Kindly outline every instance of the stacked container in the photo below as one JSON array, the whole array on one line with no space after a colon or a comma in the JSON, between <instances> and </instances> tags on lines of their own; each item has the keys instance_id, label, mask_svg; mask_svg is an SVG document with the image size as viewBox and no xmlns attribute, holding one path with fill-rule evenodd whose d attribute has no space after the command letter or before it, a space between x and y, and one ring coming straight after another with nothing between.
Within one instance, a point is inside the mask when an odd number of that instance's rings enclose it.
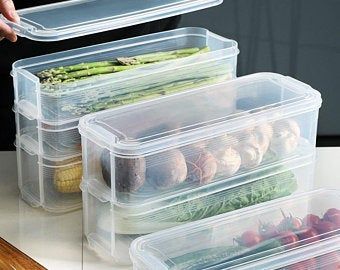
<instances>
[{"instance_id":1,"label":"stacked container","mask_svg":"<svg viewBox=\"0 0 340 270\"><path fill-rule=\"evenodd\" d=\"M79 129L82 136L83 158L83 177L84 231L91 247L112 256L120 263L129 263L127 250L132 240L139 236L205 218L310 189L313 184L314 158L318 112L321 102L320 94L307 85L289 77L268 73L260 73L188 91L154 101L108 110L83 117L80 121Z\"/></svg>"},{"instance_id":2,"label":"stacked container","mask_svg":"<svg viewBox=\"0 0 340 270\"><path fill-rule=\"evenodd\" d=\"M13 66L13 73L15 89L15 105L17 129L17 139L19 178L19 185L23 198L33 206L41 206L49 211L62 212L73 210L81 206L81 195L79 187L82 174L81 157L81 142L77 127L80 116L105 109L147 100L161 98L167 95L172 95L190 88L226 80L235 77L238 51L236 42L216 35L204 29L198 28L184 28L125 40L28 59L17 61ZM133 70L92 77L73 82L61 83L42 83L36 74L44 70L87 62L102 61L124 56L132 56L157 52L178 50L185 48L207 48L211 51L206 52L179 59L166 61L141 67Z\"/></svg>"},{"instance_id":3,"label":"stacked container","mask_svg":"<svg viewBox=\"0 0 340 270\"><path fill-rule=\"evenodd\" d=\"M232 211L249 206L309 190L313 183L315 147L318 112L321 102L320 94L308 86L291 78L269 73L256 74L226 82L235 77L238 51L236 42L216 35L202 28L185 28L22 60L13 64L19 185L22 196L29 204L54 212L64 212L80 208L82 191L84 211L84 231L90 246L99 252L111 256L119 263L130 264L128 252L131 242L140 236ZM56 41L119 28L182 14L220 4L223 0L156 0L144 1L132 0L120 1L118 9L116 1L73 0L19 11L21 22L17 24L4 20L21 36L40 41ZM181 241L167 241L167 247L162 246L169 235L167 231L154 238L143 237L134 244L131 253L136 269L170 269L179 267L168 255L177 258L188 240L188 246L199 248L199 244L222 239L222 231L203 228L200 235L191 238L174 230ZM63 67L129 58L142 55L193 48L199 50L191 56L145 65L127 71L88 77L79 79L47 80L39 76L45 72L65 71ZM199 225L186 225L184 232L195 232ZM240 225L233 223L238 229L252 220L251 216ZM145 245L152 248L152 252L144 249Z\"/></svg>"},{"instance_id":4,"label":"stacked container","mask_svg":"<svg viewBox=\"0 0 340 270\"><path fill-rule=\"evenodd\" d=\"M144 270L164 270L168 269L185 270L203 269L270 270L335 270L340 268L340 192L333 190L317 190L263 204L205 220L181 226L139 238L131 246L130 252L133 263L133 269Z\"/></svg>"}]
</instances>

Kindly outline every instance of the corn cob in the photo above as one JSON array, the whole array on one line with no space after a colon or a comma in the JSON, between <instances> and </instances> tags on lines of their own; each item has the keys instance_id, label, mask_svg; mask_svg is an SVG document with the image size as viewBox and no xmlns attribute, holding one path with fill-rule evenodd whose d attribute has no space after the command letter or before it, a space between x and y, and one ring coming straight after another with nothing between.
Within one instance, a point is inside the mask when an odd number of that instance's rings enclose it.
<instances>
[{"instance_id":1,"label":"corn cob","mask_svg":"<svg viewBox=\"0 0 340 270\"><path fill-rule=\"evenodd\" d=\"M80 188L80 184L82 176L82 163L78 163L78 164L56 169L54 175L54 185L58 192L65 193L77 193L81 192Z\"/></svg>"}]
</instances>

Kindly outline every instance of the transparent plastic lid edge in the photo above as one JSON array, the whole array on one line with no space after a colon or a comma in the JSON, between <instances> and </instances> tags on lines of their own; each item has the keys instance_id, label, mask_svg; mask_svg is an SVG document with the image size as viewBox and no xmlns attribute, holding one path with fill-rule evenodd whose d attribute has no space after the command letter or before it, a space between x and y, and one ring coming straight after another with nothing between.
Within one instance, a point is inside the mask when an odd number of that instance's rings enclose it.
<instances>
[{"instance_id":1,"label":"transparent plastic lid edge","mask_svg":"<svg viewBox=\"0 0 340 270\"><path fill-rule=\"evenodd\" d=\"M136 10L112 16L107 16L106 12L104 18L99 15L93 19L88 18L87 14L83 14L81 8L90 2L96 2L99 0L70 0L59 3L44 5L25 9L17 10L22 22L18 24L7 20L4 16L0 15L0 20L2 20L14 30L18 35L32 40L48 42L57 41L93 34L140 24L158 20L212 7L221 4L224 0L192 0L162 1L157 5L152 4L152 8L138 10L138 3ZM56 20L56 27L48 27L49 22L46 25L40 22L32 19L26 18L35 13L40 13L48 18L49 12L62 8L60 12L63 13L63 9L73 5L80 5L79 13L83 15L74 24L70 18L70 23L65 22L63 25L58 20L58 18L52 16L47 19L52 20ZM105 10L105 6L101 6L101 10ZM116 7L119 8L119 3Z\"/></svg>"},{"instance_id":2,"label":"transparent plastic lid edge","mask_svg":"<svg viewBox=\"0 0 340 270\"><path fill-rule=\"evenodd\" d=\"M164 100L147 101L143 103L128 105L120 108L107 110L84 116L80 119L78 127L80 134L95 142L102 147L106 148L119 156L126 157L134 157L150 155L177 146L181 146L193 143L197 140L205 139L222 134L231 129L234 131L241 129L247 125L246 118L252 118L255 116L250 116L223 121L218 123L214 123L198 129L170 136L166 138L162 137L156 140L143 142L141 143L132 141L132 143L120 142L119 135L112 133L112 129L108 129L102 126L98 125L96 119L98 115L102 116L121 112L128 112L130 108L135 108L147 105L153 102L163 102L168 99L175 98L179 95L185 95L200 91L204 91L208 88L221 85L227 85L235 82L250 79L263 78L266 76L272 80L276 79L281 80L290 87L296 87L303 88L305 92L303 96L293 103L285 104L280 107L281 116L276 116L271 110L257 113L262 116L266 116L265 120L260 120L265 117L257 117L258 121L272 121L280 118L311 111L319 108L322 102L321 95L318 91L309 86L290 77L272 73L256 73L254 74L241 77L234 80L224 82L213 85L205 86L182 93L162 98ZM176 141L176 145L174 145L173 141Z\"/></svg>"},{"instance_id":3,"label":"transparent plastic lid edge","mask_svg":"<svg viewBox=\"0 0 340 270\"><path fill-rule=\"evenodd\" d=\"M251 214L259 210L267 209L279 205L283 202L287 201L287 197L285 197L262 203L241 209L217 216L210 217L203 220L193 222L181 225L161 231L142 236L137 238L131 243L129 251L131 259L134 263L141 263L147 267L154 266L156 262L158 267L164 265L160 258L157 260L153 257L152 261L149 261L150 253L143 248L155 242L160 241L166 241L167 238L179 237L183 235L178 235L178 231L185 232L183 231L192 232L210 226L216 222L219 223L228 220L240 219L239 217ZM339 235L334 236L334 237L322 240L310 245L301 248L288 251L270 256L257 261L250 262L244 265L234 267L231 269L240 270L268 270L277 269L299 261L307 260L308 258L315 257L340 249L340 239ZM339 190L322 188L310 191L304 193L300 193L290 196L288 200L301 200L310 196L317 196L326 192L339 196Z\"/></svg>"}]
</instances>

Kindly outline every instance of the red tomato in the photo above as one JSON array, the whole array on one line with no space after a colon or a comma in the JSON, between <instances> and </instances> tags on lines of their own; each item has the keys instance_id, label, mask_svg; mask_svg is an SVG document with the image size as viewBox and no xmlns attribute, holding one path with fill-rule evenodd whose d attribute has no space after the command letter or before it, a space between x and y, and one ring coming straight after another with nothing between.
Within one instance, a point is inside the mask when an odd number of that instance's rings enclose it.
<instances>
[{"instance_id":1,"label":"red tomato","mask_svg":"<svg viewBox=\"0 0 340 270\"><path fill-rule=\"evenodd\" d=\"M305 227L303 228L297 232L295 232L298 237L300 241L303 241L299 244L309 244L316 241L319 241L320 239L319 235L317 230L311 227Z\"/></svg>"},{"instance_id":2,"label":"red tomato","mask_svg":"<svg viewBox=\"0 0 340 270\"><path fill-rule=\"evenodd\" d=\"M332 209L328 209L325 214L324 213L323 219L327 221L331 221L331 217L334 215L340 215L340 210L339 210L335 208L330 208Z\"/></svg>"},{"instance_id":3,"label":"red tomato","mask_svg":"<svg viewBox=\"0 0 340 270\"><path fill-rule=\"evenodd\" d=\"M326 238L331 236L335 234L332 232L336 230L336 227L332 222L328 221L320 221L315 227L315 228L321 236L322 238Z\"/></svg>"},{"instance_id":4,"label":"red tomato","mask_svg":"<svg viewBox=\"0 0 340 270\"><path fill-rule=\"evenodd\" d=\"M298 243L299 239L298 236L294 233L290 231L287 231L279 233L277 237L283 246L285 246L286 249L294 248L298 246L300 244Z\"/></svg>"},{"instance_id":5,"label":"red tomato","mask_svg":"<svg viewBox=\"0 0 340 270\"><path fill-rule=\"evenodd\" d=\"M277 236L279 233L279 232L275 225L274 225L270 223L266 223L264 224L260 222L259 231L259 233L262 238L263 239L267 240Z\"/></svg>"},{"instance_id":6,"label":"red tomato","mask_svg":"<svg viewBox=\"0 0 340 270\"><path fill-rule=\"evenodd\" d=\"M256 245L260 243L262 240L261 236L257 233L253 231L245 231L241 236L241 237L236 240L240 245L247 247L251 247Z\"/></svg>"},{"instance_id":7,"label":"red tomato","mask_svg":"<svg viewBox=\"0 0 340 270\"><path fill-rule=\"evenodd\" d=\"M309 227L309 226L313 227L321 221L321 218L320 220L319 216L311 214L309 214L303 219L303 223L304 225Z\"/></svg>"},{"instance_id":8,"label":"red tomato","mask_svg":"<svg viewBox=\"0 0 340 270\"><path fill-rule=\"evenodd\" d=\"M302 227L302 223L301 219L292 216L292 214L291 214L288 216L287 217L283 211L281 211L284 218L283 219L278 226L279 231L283 232L286 231L293 231L298 230Z\"/></svg>"}]
</instances>

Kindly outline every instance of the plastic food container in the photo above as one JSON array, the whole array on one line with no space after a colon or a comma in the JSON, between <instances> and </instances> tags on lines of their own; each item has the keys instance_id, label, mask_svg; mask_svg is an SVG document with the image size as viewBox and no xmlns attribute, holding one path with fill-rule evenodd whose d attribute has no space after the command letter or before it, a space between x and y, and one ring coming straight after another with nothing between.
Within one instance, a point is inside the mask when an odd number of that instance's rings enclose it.
<instances>
[{"instance_id":1,"label":"plastic food container","mask_svg":"<svg viewBox=\"0 0 340 270\"><path fill-rule=\"evenodd\" d=\"M30 119L36 119L50 125L61 125L78 120L83 115L105 109L162 97L199 86L229 79L236 76L237 56L239 52L235 41L221 37L201 28L184 28L118 41L42 56L17 61L13 65L13 74L15 93L15 101L18 112ZM175 59L164 61L152 64L139 64L137 68L108 74L79 78L75 80L71 79L59 82L52 82L39 79L37 73L40 77L57 72L64 72L63 67L92 62L101 63L109 61L153 53L174 51L182 49L209 51ZM63 74L54 76L65 78Z\"/></svg>"},{"instance_id":2,"label":"plastic food container","mask_svg":"<svg viewBox=\"0 0 340 270\"><path fill-rule=\"evenodd\" d=\"M18 11L21 20L19 24L14 23L7 20L2 15L0 18L11 27L19 35L33 40L44 41L54 41L67 39L115 29L161 19L195 11L207 8L221 4L224 0L148 0L146 3L139 0L127 0L119 2L108 0L71 0L58 3L45 5L24 9Z\"/></svg>"},{"instance_id":3,"label":"plastic food container","mask_svg":"<svg viewBox=\"0 0 340 270\"><path fill-rule=\"evenodd\" d=\"M236 67L238 50L236 41L223 38L201 28L184 28L170 31L63 52L18 61L13 64L13 75L15 91L15 101L14 110L16 114L17 146L34 156L33 160L40 160L35 165L28 168L24 168L26 161L21 159L23 155L18 154L18 170L26 172L19 181L24 182L30 182L38 175L36 182L40 184L27 188L21 188L23 198L30 204L34 206L41 206L47 210L58 212L72 210L80 207L79 194L65 195L57 194L53 186L43 183L50 180L43 176L46 165L42 160L70 162L69 164L63 162L63 166L73 166L73 157L81 155L81 138L77 127L80 116L113 107L117 107L132 103L136 103L151 99L156 99L181 92L194 87L230 79L236 76ZM36 74L44 70L67 66L96 61L104 61L118 57L152 54L151 59L158 52L177 50L184 48L206 48L207 45L210 51L200 51L189 57L165 61L132 70L83 79L75 82L51 83L42 83ZM64 197L76 197L73 207L69 201L63 202ZM54 194L49 203L47 198L40 194Z\"/></svg>"},{"instance_id":4,"label":"plastic food container","mask_svg":"<svg viewBox=\"0 0 340 270\"><path fill-rule=\"evenodd\" d=\"M27 148L31 149L38 154L51 159L59 158L59 159L81 154L81 138L77 127L78 121L69 123L62 125L49 125L35 119L29 119L17 112L16 112L17 136L17 140L24 144Z\"/></svg>"},{"instance_id":5,"label":"plastic food container","mask_svg":"<svg viewBox=\"0 0 340 270\"><path fill-rule=\"evenodd\" d=\"M310 189L309 175L298 182L289 171L295 168L313 164L318 113L321 102L320 94L308 86L291 78L271 73L263 73L248 76L210 86L204 87L157 100L105 111L83 117L80 121L79 128L82 139L84 180L82 186L85 212L88 217L85 223L85 232L90 240L101 246L115 257L115 240L118 235L136 235L149 233L177 225L261 202L256 199L245 202L218 205L226 199L230 199L230 193L244 194L253 189L263 188L266 200ZM103 207L105 213L110 212L112 221L105 227L111 238L105 237L97 217ZM277 178L266 178L286 171ZM256 180L265 178L264 182L257 183ZM212 205L212 209L207 209L205 205ZM314 169L309 168L303 176ZM105 244L101 244L101 239L106 239ZM246 184L246 191L241 189ZM180 214L177 206L182 209Z\"/></svg>"},{"instance_id":6,"label":"plastic food container","mask_svg":"<svg viewBox=\"0 0 340 270\"><path fill-rule=\"evenodd\" d=\"M318 190L276 200L215 217L170 229L138 238L131 245L130 254L135 269L176 269L180 270L187 269L217 269L268 270L279 269L283 270L304 269L313 269L324 270L339 269L340 263L340 225L339 221L340 209L340 192L335 190Z\"/></svg>"},{"instance_id":7,"label":"plastic food container","mask_svg":"<svg viewBox=\"0 0 340 270\"><path fill-rule=\"evenodd\" d=\"M131 264L128 251L132 241L142 235L154 232L217 215L229 212L259 203L312 189L314 168L313 158L297 161L294 165L281 167L267 171L254 173L238 179L241 184L234 184L224 185L219 192L203 195L196 191L197 198L181 202L186 199L186 195L180 195L166 202L159 203L158 209L141 210L136 206L135 212L117 205L111 202L109 194L100 194L95 185L82 185L83 195L83 210L84 232L89 247L104 256L111 256L118 264Z\"/></svg>"},{"instance_id":8,"label":"plastic food container","mask_svg":"<svg viewBox=\"0 0 340 270\"><path fill-rule=\"evenodd\" d=\"M26 145L24 141L17 140L17 154L18 170L19 188L23 199L29 204L34 207L41 207L50 212L62 213L78 209L82 206L81 198L80 184L82 177L82 170L81 155L70 157L63 159L49 159L35 152L36 148L30 149L31 145Z\"/></svg>"}]
</instances>

